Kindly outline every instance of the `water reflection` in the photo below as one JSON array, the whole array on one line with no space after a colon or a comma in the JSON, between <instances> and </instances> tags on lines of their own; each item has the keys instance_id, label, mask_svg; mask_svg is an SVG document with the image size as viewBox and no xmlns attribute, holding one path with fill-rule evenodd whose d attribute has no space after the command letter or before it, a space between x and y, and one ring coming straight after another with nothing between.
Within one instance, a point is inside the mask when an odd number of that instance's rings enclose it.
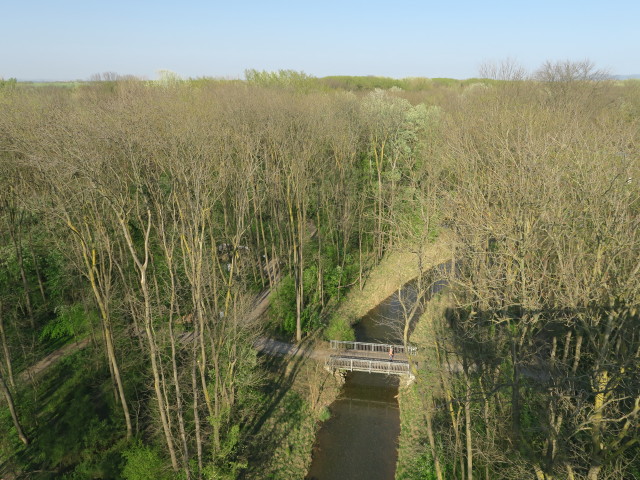
<instances>
[{"instance_id":1,"label":"water reflection","mask_svg":"<svg viewBox=\"0 0 640 480\"><path fill-rule=\"evenodd\" d=\"M318 434L313 454L313 462L307 478L315 480L328 480L339 479L386 480L394 478L397 458L397 439L399 435L399 411L396 397L398 379L376 374L354 372L349 374L341 395L331 406L332 417L324 424Z\"/></svg>"},{"instance_id":2,"label":"water reflection","mask_svg":"<svg viewBox=\"0 0 640 480\"><path fill-rule=\"evenodd\" d=\"M399 378L394 376L356 372L346 374L346 380L340 395L330 407L332 417L320 428L314 448L312 465L306 478L310 480L358 479L367 480L392 480L395 475L395 467L397 459L397 441L399 434L399 413L397 399ZM393 343L400 343L401 333L392 324L397 321L402 310L396 294L370 312L356 325L356 337L358 341Z\"/></svg>"},{"instance_id":3,"label":"water reflection","mask_svg":"<svg viewBox=\"0 0 640 480\"><path fill-rule=\"evenodd\" d=\"M330 407L332 417L320 428L314 448L312 464L307 477L308 480L394 480L397 457L397 441L400 429L399 412L397 398L399 377L357 372L348 373L340 396ZM366 342L401 344L405 315L420 295L423 304L447 285L446 277L455 267L453 262L447 262L437 266L425 275L421 284L410 282L367 314L355 327L356 340ZM412 321L420 316L422 309L417 308Z\"/></svg>"}]
</instances>

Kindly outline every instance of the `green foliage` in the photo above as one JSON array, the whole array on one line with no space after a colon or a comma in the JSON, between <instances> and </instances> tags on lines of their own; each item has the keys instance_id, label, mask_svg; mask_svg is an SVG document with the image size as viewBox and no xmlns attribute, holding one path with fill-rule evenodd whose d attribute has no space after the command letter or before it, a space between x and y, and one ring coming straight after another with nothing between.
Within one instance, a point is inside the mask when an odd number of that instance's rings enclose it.
<instances>
[{"instance_id":1,"label":"green foliage","mask_svg":"<svg viewBox=\"0 0 640 480\"><path fill-rule=\"evenodd\" d=\"M145 480L149 479L168 480L172 478L170 467L164 459L163 461L163 455L156 449L147 445L143 445L139 440L123 452L126 462L122 471L122 477L127 480Z\"/></svg>"},{"instance_id":2,"label":"green foliage","mask_svg":"<svg viewBox=\"0 0 640 480\"><path fill-rule=\"evenodd\" d=\"M204 477L211 480L233 480L238 478L240 472L247 469L248 465L246 461L241 459L239 461L236 456L241 440L241 434L240 425L234 424L227 432L221 446L220 450L217 454L214 463L207 466L204 472Z\"/></svg>"},{"instance_id":3,"label":"green foliage","mask_svg":"<svg viewBox=\"0 0 640 480\"><path fill-rule=\"evenodd\" d=\"M40 339L44 341L48 339L60 339L78 337L85 333L93 320L97 319L97 314L94 312L86 312L82 304L76 304L74 305L60 305L55 309L56 317L47 323L40 334Z\"/></svg>"},{"instance_id":4,"label":"green foliage","mask_svg":"<svg viewBox=\"0 0 640 480\"><path fill-rule=\"evenodd\" d=\"M305 269L303 278L304 296L304 306L301 316L301 323L303 331L307 332L314 331L322 325L321 318L323 305L331 300L338 302L342 293L340 287L344 287L344 282L348 280L347 275L354 276L357 271L357 266L352 263L345 269L338 265L329 268L323 272L322 280L324 284L321 298L318 282L318 265L311 265ZM295 280L290 276L283 278L272 296L271 305L271 318L275 325L279 325L286 334L293 334L296 330L296 295Z\"/></svg>"},{"instance_id":5,"label":"green foliage","mask_svg":"<svg viewBox=\"0 0 640 480\"><path fill-rule=\"evenodd\" d=\"M67 263L62 252L53 248L48 248L45 255L41 260L41 267L43 272L45 287L51 303L55 305L59 305L65 301L65 297L70 287L70 282L77 280L70 272L70 267Z\"/></svg>"},{"instance_id":6,"label":"green foliage","mask_svg":"<svg viewBox=\"0 0 640 480\"><path fill-rule=\"evenodd\" d=\"M413 463L395 477L399 480L437 480L433 459L430 454L427 446L424 446L424 451L422 455L415 459Z\"/></svg>"},{"instance_id":7,"label":"green foliage","mask_svg":"<svg viewBox=\"0 0 640 480\"><path fill-rule=\"evenodd\" d=\"M110 378L106 365L93 364L91 350L84 350L64 358L43 375L33 391L18 391L16 397L16 405L25 430L32 443L27 447L23 448L10 424L4 425L5 417L0 413L0 431L10 433L6 440L0 441L0 458L19 459L21 469L49 471L52 475L44 475L38 478L59 478L60 472L67 472L67 478L118 478L121 460L120 449L124 429L119 408L114 403Z\"/></svg>"},{"instance_id":8,"label":"green foliage","mask_svg":"<svg viewBox=\"0 0 640 480\"><path fill-rule=\"evenodd\" d=\"M161 70L157 71L158 77L157 84L165 87L174 86L182 82L182 78L176 73L172 71L168 70Z\"/></svg>"},{"instance_id":9,"label":"green foliage","mask_svg":"<svg viewBox=\"0 0 640 480\"><path fill-rule=\"evenodd\" d=\"M329 339L345 341L355 341L355 332L351 326L351 322L346 318L336 315L335 315L330 318L329 323L325 330L324 335L326 339Z\"/></svg>"},{"instance_id":10,"label":"green foliage","mask_svg":"<svg viewBox=\"0 0 640 480\"><path fill-rule=\"evenodd\" d=\"M328 407L323 407L320 411L318 415L318 420L321 422L325 422L331 418L331 413Z\"/></svg>"},{"instance_id":11,"label":"green foliage","mask_svg":"<svg viewBox=\"0 0 640 480\"><path fill-rule=\"evenodd\" d=\"M289 390L284 396L271 416L257 439L260 450L260 455L256 462L251 462L246 478L284 480L304 478L309 466L311 458L311 449L315 436L317 424L315 415L311 412L309 406L299 394L293 391ZM259 470L254 469L257 463Z\"/></svg>"},{"instance_id":12,"label":"green foliage","mask_svg":"<svg viewBox=\"0 0 640 480\"><path fill-rule=\"evenodd\" d=\"M16 87L17 83L17 79L15 78L4 79L0 76L0 90L5 89L12 89Z\"/></svg>"},{"instance_id":13,"label":"green foliage","mask_svg":"<svg viewBox=\"0 0 640 480\"><path fill-rule=\"evenodd\" d=\"M11 460L15 452L19 451L24 447L20 441L12 420L9 409L3 398L0 408L0 432L4 432L0 437L0 465Z\"/></svg>"},{"instance_id":14,"label":"green foliage","mask_svg":"<svg viewBox=\"0 0 640 480\"><path fill-rule=\"evenodd\" d=\"M301 71L287 70L282 69L277 71L259 71L255 69L247 69L245 72L245 79L250 84L262 87L279 88L289 89L297 91L308 91L319 86L316 78Z\"/></svg>"},{"instance_id":15,"label":"green foliage","mask_svg":"<svg viewBox=\"0 0 640 480\"><path fill-rule=\"evenodd\" d=\"M296 295L294 279L290 276L286 276L282 280L272 295L270 305L270 315L274 323L280 326L284 332L291 334L295 332L296 328Z\"/></svg>"},{"instance_id":16,"label":"green foliage","mask_svg":"<svg viewBox=\"0 0 640 480\"><path fill-rule=\"evenodd\" d=\"M387 77L371 76L328 76L321 79L323 83L332 88L336 88L354 91L379 89L404 88L407 84L402 80Z\"/></svg>"},{"instance_id":17,"label":"green foliage","mask_svg":"<svg viewBox=\"0 0 640 480\"><path fill-rule=\"evenodd\" d=\"M101 478L107 479L114 478L121 478L121 474L125 461L122 450L128 445L124 440L114 443L111 436L106 436L102 442L89 443L81 453L82 460L77 464L73 470L62 477L66 480L78 480L90 478L96 479Z\"/></svg>"},{"instance_id":18,"label":"green foliage","mask_svg":"<svg viewBox=\"0 0 640 480\"><path fill-rule=\"evenodd\" d=\"M371 76L329 76L320 78L319 81L328 88L351 91L368 91L377 89L416 92L427 92L436 89L451 89L464 87L482 81L483 83L492 84L499 83L495 80L481 79L471 79L461 80L450 78L439 78L411 77L400 79L369 75Z\"/></svg>"}]
</instances>

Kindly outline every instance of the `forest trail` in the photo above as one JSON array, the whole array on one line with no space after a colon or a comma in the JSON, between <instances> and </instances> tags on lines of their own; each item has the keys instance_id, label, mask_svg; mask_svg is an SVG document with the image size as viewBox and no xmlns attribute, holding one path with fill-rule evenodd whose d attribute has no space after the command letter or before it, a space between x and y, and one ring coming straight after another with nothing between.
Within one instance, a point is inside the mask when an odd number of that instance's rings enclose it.
<instances>
[{"instance_id":1,"label":"forest trail","mask_svg":"<svg viewBox=\"0 0 640 480\"><path fill-rule=\"evenodd\" d=\"M302 343L298 345L273 339L268 337L260 337L254 345L258 350L267 355L282 356L292 356L290 357L301 356L311 358L320 361L324 361L330 356L331 352L328 348L314 348L314 342L310 339L303 339Z\"/></svg>"},{"instance_id":2,"label":"forest trail","mask_svg":"<svg viewBox=\"0 0 640 480\"><path fill-rule=\"evenodd\" d=\"M22 382L38 375L65 357L87 347L91 340L90 336L86 338L67 344L52 352L20 373L18 377ZM270 290L264 290L257 295L254 301L254 305L248 316L249 320L254 320L265 313L269 304ZM266 338L260 338L256 344L257 349L268 351L278 351L286 353L287 349L286 345L293 346L282 342Z\"/></svg>"},{"instance_id":3,"label":"forest trail","mask_svg":"<svg viewBox=\"0 0 640 480\"><path fill-rule=\"evenodd\" d=\"M90 342L90 336L79 341L67 344L51 353L46 356L42 359L19 374L19 380L24 381L38 375L45 370L57 362L62 358L87 347Z\"/></svg>"},{"instance_id":4,"label":"forest trail","mask_svg":"<svg viewBox=\"0 0 640 480\"><path fill-rule=\"evenodd\" d=\"M362 291L355 291L349 294L341 309L354 309L356 319L360 317L418 274L415 270L415 254L407 252L403 250L391 252L375 270L372 276L367 279L367 287ZM289 343L266 337L259 337L255 343L255 347L262 352L269 355L288 356L307 356L318 361L326 361L332 353L328 347L321 348L309 337L299 345ZM89 344L91 338L87 337L76 342L68 344L51 353L24 371L20 373L19 377L22 382L31 377L38 375L64 357L84 348ZM432 267L450 258L451 239L449 235L441 235L424 253L424 265ZM272 290L266 289L256 295L251 309L247 317L249 321L253 321L265 314L268 308ZM187 335L182 338L183 342L191 340L194 335ZM389 270L394 270L396 275L390 275ZM391 269L390 264L396 267Z\"/></svg>"}]
</instances>

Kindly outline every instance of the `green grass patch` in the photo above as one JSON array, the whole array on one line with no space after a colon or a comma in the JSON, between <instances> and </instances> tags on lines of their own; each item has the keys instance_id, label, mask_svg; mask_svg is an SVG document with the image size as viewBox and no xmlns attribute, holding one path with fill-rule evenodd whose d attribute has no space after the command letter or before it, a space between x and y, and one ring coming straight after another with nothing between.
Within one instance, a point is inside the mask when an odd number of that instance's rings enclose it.
<instances>
[{"instance_id":1,"label":"green grass patch","mask_svg":"<svg viewBox=\"0 0 640 480\"><path fill-rule=\"evenodd\" d=\"M104 362L97 360L90 348L67 356L48 369L34 388L24 387L16 396L18 413L31 444L27 448L14 441L3 442L0 452L0 475L26 475L33 479L74 478L118 478L122 460L120 451L123 446L121 440L124 435L124 427L119 410L114 404L108 368ZM11 432L10 419L3 414L0 418L0 430Z\"/></svg>"},{"instance_id":2,"label":"green grass patch","mask_svg":"<svg viewBox=\"0 0 640 480\"><path fill-rule=\"evenodd\" d=\"M350 341L355 341L355 332L352 326L352 322L346 317L338 315L333 315L330 319L328 324L324 332L325 339L331 340Z\"/></svg>"}]
</instances>

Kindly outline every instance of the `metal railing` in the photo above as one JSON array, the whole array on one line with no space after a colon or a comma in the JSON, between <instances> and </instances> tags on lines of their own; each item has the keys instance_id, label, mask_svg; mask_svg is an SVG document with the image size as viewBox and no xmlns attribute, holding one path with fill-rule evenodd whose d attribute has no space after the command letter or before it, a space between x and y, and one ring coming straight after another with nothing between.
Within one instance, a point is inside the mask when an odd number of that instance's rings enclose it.
<instances>
[{"instance_id":1,"label":"metal railing","mask_svg":"<svg viewBox=\"0 0 640 480\"><path fill-rule=\"evenodd\" d=\"M400 354L415 355L417 352L417 347L411 346L406 347L402 345L385 344L347 341L330 340L330 348L334 350L351 350L367 352L387 353L391 347L393 350L394 354Z\"/></svg>"},{"instance_id":2,"label":"metal railing","mask_svg":"<svg viewBox=\"0 0 640 480\"><path fill-rule=\"evenodd\" d=\"M326 366L331 369L366 372L371 373L381 373L391 375L410 375L410 371L408 362L398 361L378 360L354 358L335 356L331 356L327 361Z\"/></svg>"}]
</instances>

